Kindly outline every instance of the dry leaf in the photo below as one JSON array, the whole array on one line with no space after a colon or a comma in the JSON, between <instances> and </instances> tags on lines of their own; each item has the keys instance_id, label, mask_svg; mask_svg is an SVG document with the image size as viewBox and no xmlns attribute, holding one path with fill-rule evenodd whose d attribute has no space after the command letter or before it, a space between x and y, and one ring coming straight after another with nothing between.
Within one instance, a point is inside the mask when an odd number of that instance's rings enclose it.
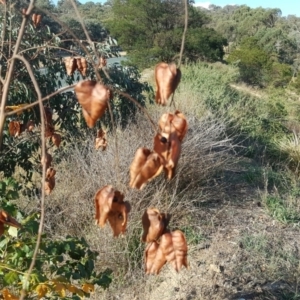
<instances>
[{"instance_id":1,"label":"dry leaf","mask_svg":"<svg viewBox=\"0 0 300 300\"><path fill-rule=\"evenodd\" d=\"M165 214L161 214L157 208L148 208L144 213L142 217L143 233L142 237L142 241L147 243L155 241L157 241L166 230L170 219L170 216L166 216Z\"/></svg>"},{"instance_id":2,"label":"dry leaf","mask_svg":"<svg viewBox=\"0 0 300 300\"><path fill-rule=\"evenodd\" d=\"M2 292L3 300L19 300L19 296L17 296L11 293L10 292L9 290L5 288L5 289L2 290Z\"/></svg>"},{"instance_id":3,"label":"dry leaf","mask_svg":"<svg viewBox=\"0 0 300 300\"><path fill-rule=\"evenodd\" d=\"M0 210L0 237L4 232L4 227L5 223L6 225L18 228L20 228L23 226L19 223L11 216L6 212L4 210Z\"/></svg>"},{"instance_id":4,"label":"dry leaf","mask_svg":"<svg viewBox=\"0 0 300 300\"><path fill-rule=\"evenodd\" d=\"M157 64L155 68L156 93L156 98L155 96L156 103L163 105L166 105L169 98L175 91L180 81L181 77L181 72L176 66L174 63L169 64L162 62L158 64Z\"/></svg>"},{"instance_id":5,"label":"dry leaf","mask_svg":"<svg viewBox=\"0 0 300 300\"><path fill-rule=\"evenodd\" d=\"M110 89L104 85L96 82L97 81L86 80L88 81L81 81L75 86L75 90L77 97L79 103L81 104L82 108L83 115L86 121L87 125L91 128L95 125L98 119L104 114L106 109L108 106L108 102L112 97L112 93Z\"/></svg>"},{"instance_id":6,"label":"dry leaf","mask_svg":"<svg viewBox=\"0 0 300 300\"><path fill-rule=\"evenodd\" d=\"M159 175L163 169L163 162L161 157L157 153L153 152L146 148L139 148L136 152L134 159L130 166L130 187L133 188L142 189L146 184L148 182Z\"/></svg>"}]
</instances>

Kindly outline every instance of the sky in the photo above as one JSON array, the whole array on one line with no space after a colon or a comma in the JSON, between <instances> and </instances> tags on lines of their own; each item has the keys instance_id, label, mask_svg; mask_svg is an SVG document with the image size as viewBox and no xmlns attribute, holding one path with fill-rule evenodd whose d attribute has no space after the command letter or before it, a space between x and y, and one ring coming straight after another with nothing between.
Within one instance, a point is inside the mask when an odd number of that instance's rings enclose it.
<instances>
[{"instance_id":1,"label":"sky","mask_svg":"<svg viewBox=\"0 0 300 300\"><path fill-rule=\"evenodd\" d=\"M196 6L201 6L207 8L212 4L222 7L228 5L246 5L252 8L262 7L265 8L279 8L282 12L282 16L295 15L300 18L300 0L263 0L265 1L257 0L208 0L210 1L195 0ZM90 1L103 3L107 0L79 0L79 2L84 3ZM58 0L54 0L55 4Z\"/></svg>"},{"instance_id":2,"label":"sky","mask_svg":"<svg viewBox=\"0 0 300 300\"><path fill-rule=\"evenodd\" d=\"M282 12L282 16L293 15L297 15L295 16L300 17L300 1L298 0L263 0L265 1L257 0L218 0L202 1L196 0L195 3L197 6L201 6L207 8L208 8L210 4L212 4L223 7L223 6L230 5L242 5L244 4L252 8L262 7L265 8L279 8Z\"/></svg>"}]
</instances>

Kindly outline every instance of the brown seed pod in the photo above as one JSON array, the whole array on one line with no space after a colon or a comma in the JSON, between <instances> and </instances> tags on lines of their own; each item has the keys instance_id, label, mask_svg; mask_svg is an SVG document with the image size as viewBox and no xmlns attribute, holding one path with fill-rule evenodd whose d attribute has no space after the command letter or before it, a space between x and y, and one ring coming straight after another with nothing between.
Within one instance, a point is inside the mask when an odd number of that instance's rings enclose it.
<instances>
[{"instance_id":1,"label":"brown seed pod","mask_svg":"<svg viewBox=\"0 0 300 300\"><path fill-rule=\"evenodd\" d=\"M82 76L86 76L87 66L87 62L85 58L83 57L75 57L74 59L76 60L77 68L81 74Z\"/></svg>"},{"instance_id":2,"label":"brown seed pod","mask_svg":"<svg viewBox=\"0 0 300 300\"><path fill-rule=\"evenodd\" d=\"M156 103L163 105L166 105L169 98L175 91L180 81L181 77L181 70L176 67L175 63L168 64L163 62L160 63L155 66L155 71L156 93L156 98L155 96Z\"/></svg>"},{"instance_id":3,"label":"brown seed pod","mask_svg":"<svg viewBox=\"0 0 300 300\"><path fill-rule=\"evenodd\" d=\"M32 15L32 21L35 27L36 27L40 24L42 17L41 15L34 13Z\"/></svg>"},{"instance_id":4,"label":"brown seed pod","mask_svg":"<svg viewBox=\"0 0 300 300\"><path fill-rule=\"evenodd\" d=\"M110 89L104 85L96 82L97 81L86 80L88 81L80 81L75 87L75 92L77 96L78 102L81 104L82 108L83 115L86 121L87 125L91 128L95 125L98 119L104 114L106 109L108 106L108 102L112 97L112 93Z\"/></svg>"},{"instance_id":5,"label":"brown seed pod","mask_svg":"<svg viewBox=\"0 0 300 300\"><path fill-rule=\"evenodd\" d=\"M115 191L115 194L111 209L108 215L108 220L111 227L113 231L114 236L119 236L120 234L124 234L126 230L128 217L128 213L130 212L131 208L130 204L126 201L125 202L123 201L124 197L119 191Z\"/></svg>"},{"instance_id":6,"label":"brown seed pod","mask_svg":"<svg viewBox=\"0 0 300 300\"><path fill-rule=\"evenodd\" d=\"M35 127L35 123L31 120L29 120L26 124L26 128L29 132L33 131L34 127Z\"/></svg>"},{"instance_id":7,"label":"brown seed pod","mask_svg":"<svg viewBox=\"0 0 300 300\"><path fill-rule=\"evenodd\" d=\"M179 160L181 152L181 143L176 132L172 132L171 134L157 134L154 139L154 150L162 159L164 170L166 175L169 180L173 178L175 174L175 170Z\"/></svg>"},{"instance_id":8,"label":"brown seed pod","mask_svg":"<svg viewBox=\"0 0 300 300\"><path fill-rule=\"evenodd\" d=\"M51 137L51 139L53 143L56 147L59 147L61 142L61 135L56 133L54 133Z\"/></svg>"},{"instance_id":9,"label":"brown seed pod","mask_svg":"<svg viewBox=\"0 0 300 300\"><path fill-rule=\"evenodd\" d=\"M145 270L146 274L158 274L159 272L166 262L165 256L160 253L157 256L157 252L159 247L159 243L155 241L149 243L146 248L145 251Z\"/></svg>"},{"instance_id":10,"label":"brown seed pod","mask_svg":"<svg viewBox=\"0 0 300 300\"><path fill-rule=\"evenodd\" d=\"M110 185L108 185L99 190L98 190L95 196L95 208L96 212L95 216L96 222L100 227L104 227L107 220L108 220L115 236L125 233L127 224L128 214L130 210L130 206L128 202L124 202L124 195L118 191L117 191Z\"/></svg>"},{"instance_id":11,"label":"brown seed pod","mask_svg":"<svg viewBox=\"0 0 300 300\"><path fill-rule=\"evenodd\" d=\"M100 128L97 132L97 136L95 140L95 148L97 151L101 147L103 152L106 148L107 147L106 132L101 129Z\"/></svg>"},{"instance_id":12,"label":"brown seed pod","mask_svg":"<svg viewBox=\"0 0 300 300\"><path fill-rule=\"evenodd\" d=\"M45 157L42 157L41 161L42 167L45 163L46 167L46 171L51 165L52 161L52 156L48 153L46 151Z\"/></svg>"},{"instance_id":13,"label":"brown seed pod","mask_svg":"<svg viewBox=\"0 0 300 300\"><path fill-rule=\"evenodd\" d=\"M136 152L134 159L130 166L130 187L133 188L142 189L146 184L148 182L159 175L163 169L163 162L161 158L157 153L153 152L146 148L139 148Z\"/></svg>"},{"instance_id":14,"label":"brown seed pod","mask_svg":"<svg viewBox=\"0 0 300 300\"><path fill-rule=\"evenodd\" d=\"M9 126L9 133L11 136L18 137L22 132L22 124L18 121L10 121Z\"/></svg>"},{"instance_id":15,"label":"brown seed pod","mask_svg":"<svg viewBox=\"0 0 300 300\"><path fill-rule=\"evenodd\" d=\"M53 113L51 108L45 106L44 109L45 127L45 136L46 138L51 137L54 133L54 128L52 120L52 117Z\"/></svg>"},{"instance_id":16,"label":"brown seed pod","mask_svg":"<svg viewBox=\"0 0 300 300\"><path fill-rule=\"evenodd\" d=\"M71 76L77 68L77 60L73 57L65 57L63 60L64 64L65 62L66 72L67 70L67 75Z\"/></svg>"},{"instance_id":17,"label":"brown seed pod","mask_svg":"<svg viewBox=\"0 0 300 300\"><path fill-rule=\"evenodd\" d=\"M148 208L144 213L142 217L143 233L142 237L142 241L147 243L155 241L157 241L166 230L170 219L170 216L166 216L165 214L161 214L157 208Z\"/></svg>"},{"instance_id":18,"label":"brown seed pod","mask_svg":"<svg viewBox=\"0 0 300 300\"><path fill-rule=\"evenodd\" d=\"M44 189L45 187L45 193L46 195L50 195L55 186L55 177L56 171L52 168L54 167L49 167L46 172L46 177L45 184Z\"/></svg>"},{"instance_id":19,"label":"brown seed pod","mask_svg":"<svg viewBox=\"0 0 300 300\"><path fill-rule=\"evenodd\" d=\"M171 263L171 264L177 272L184 266L188 269L187 257L187 253L188 249L186 240L184 235L182 231L178 230L175 230L174 232L168 233L163 234L160 243L160 247L167 261Z\"/></svg>"},{"instance_id":20,"label":"brown seed pod","mask_svg":"<svg viewBox=\"0 0 300 300\"><path fill-rule=\"evenodd\" d=\"M188 129L187 121L185 117L180 111L176 110L174 114L168 113L163 114L159 120L158 124L160 129L162 133L170 134L172 132L176 132L180 141L182 142L182 141L185 136Z\"/></svg>"},{"instance_id":21,"label":"brown seed pod","mask_svg":"<svg viewBox=\"0 0 300 300\"><path fill-rule=\"evenodd\" d=\"M107 61L105 57L101 56L100 55L98 66L99 69L103 68L107 65Z\"/></svg>"},{"instance_id":22,"label":"brown seed pod","mask_svg":"<svg viewBox=\"0 0 300 300\"><path fill-rule=\"evenodd\" d=\"M158 274L165 263L168 262L172 265L177 272L181 270L182 266L188 267L187 257L187 253L188 249L186 240L184 234L179 230L175 230L177 231L164 233L161 237L159 244L155 242L150 243L145 251L145 256L146 274Z\"/></svg>"}]
</instances>

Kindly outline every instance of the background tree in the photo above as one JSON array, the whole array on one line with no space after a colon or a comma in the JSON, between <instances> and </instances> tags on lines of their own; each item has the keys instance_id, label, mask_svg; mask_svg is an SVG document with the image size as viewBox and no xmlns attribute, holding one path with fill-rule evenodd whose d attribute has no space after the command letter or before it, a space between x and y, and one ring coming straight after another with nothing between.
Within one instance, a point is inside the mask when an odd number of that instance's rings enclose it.
<instances>
[{"instance_id":1,"label":"background tree","mask_svg":"<svg viewBox=\"0 0 300 300\"><path fill-rule=\"evenodd\" d=\"M112 0L112 7L113 17L111 21L107 22L107 26L111 34L118 39L119 43L127 52L131 63L143 68L162 60L167 62L175 59L179 54L181 42L181 38L184 26L184 7L182 1L178 0L167 1L153 0L149 1L143 0L128 0L124 1L116 0ZM192 6L192 2L189 2L189 29L187 33L188 49L184 57L194 62L197 59L222 60L224 52L221 50L226 41L221 36L213 30L207 30L204 26L209 20L205 14ZM212 36L211 41L206 41L204 46L199 49L199 54L197 54L197 48L208 36ZM215 54L209 53L211 51Z\"/></svg>"}]
</instances>

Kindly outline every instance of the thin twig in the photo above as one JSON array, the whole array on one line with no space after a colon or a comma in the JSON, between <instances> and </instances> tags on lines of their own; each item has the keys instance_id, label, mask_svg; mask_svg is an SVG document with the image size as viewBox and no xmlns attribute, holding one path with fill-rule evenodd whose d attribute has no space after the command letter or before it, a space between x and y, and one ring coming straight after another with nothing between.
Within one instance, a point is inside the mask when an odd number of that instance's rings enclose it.
<instances>
[{"instance_id":1,"label":"thin twig","mask_svg":"<svg viewBox=\"0 0 300 300\"><path fill-rule=\"evenodd\" d=\"M35 249L32 258L30 266L27 272L23 281L23 285L21 293L19 300L23 300L25 296L26 292L25 288L31 274L35 265L36 260L40 245L42 237L44 223L45 215L45 188L44 188L46 176L46 164L43 164L42 179L43 185L42 183L41 200L41 213L38 231L37 239ZM33 72L29 63L25 58L19 55L16 55L12 58L17 59L22 61L26 67L29 75L32 81L34 87L37 94L39 105L41 121L41 151L42 157L45 157L46 153L45 127L44 109L42 99L42 95L37 82L34 76Z\"/></svg>"},{"instance_id":2,"label":"thin twig","mask_svg":"<svg viewBox=\"0 0 300 300\"><path fill-rule=\"evenodd\" d=\"M37 9L46 14L52 18L66 30L80 46L92 63L93 67L95 71L96 76L98 80L98 81L102 82L102 80L96 64L94 62L88 50L85 46L78 38L73 31L69 28L58 18L53 14L47 10L38 7ZM97 55L97 53L94 54ZM89 40L91 40L90 38Z\"/></svg>"},{"instance_id":3,"label":"thin twig","mask_svg":"<svg viewBox=\"0 0 300 300\"><path fill-rule=\"evenodd\" d=\"M48 100L52 97L58 94L67 90L75 87L77 83L70 85L62 88L42 98L41 99L31 103L25 106L22 106L20 109L14 110L10 112L6 112L5 115L6 117L12 115L19 113L23 111L31 108L39 104L40 101L44 102L44 101Z\"/></svg>"},{"instance_id":4,"label":"thin twig","mask_svg":"<svg viewBox=\"0 0 300 300\"><path fill-rule=\"evenodd\" d=\"M35 0L31 0L29 6L27 10L26 15L23 15L23 19L21 25L17 39L14 49L13 55L11 60L3 88L2 99L1 97L0 114L0 151L2 147L3 132L5 120L5 114L4 110L8 96L9 89L11 80L12 80L15 62L14 56L18 53L21 43L25 30L27 20L34 6L34 4Z\"/></svg>"},{"instance_id":5,"label":"thin twig","mask_svg":"<svg viewBox=\"0 0 300 300\"><path fill-rule=\"evenodd\" d=\"M181 46L179 58L178 66L177 68L179 69L181 65L182 61L182 60L184 49L186 34L188 26L188 0L183 0L185 8L185 19L184 30L182 36ZM173 105L176 110L175 100L174 102L174 98L175 90L174 92L170 103L170 107L173 103Z\"/></svg>"},{"instance_id":6,"label":"thin twig","mask_svg":"<svg viewBox=\"0 0 300 300\"><path fill-rule=\"evenodd\" d=\"M136 100L127 93L120 91L116 89L114 91L119 94L123 96L131 101L141 109L146 116L147 116L153 127L155 132L159 131L158 130L158 128L154 121L153 121L151 117L145 108Z\"/></svg>"}]
</instances>

